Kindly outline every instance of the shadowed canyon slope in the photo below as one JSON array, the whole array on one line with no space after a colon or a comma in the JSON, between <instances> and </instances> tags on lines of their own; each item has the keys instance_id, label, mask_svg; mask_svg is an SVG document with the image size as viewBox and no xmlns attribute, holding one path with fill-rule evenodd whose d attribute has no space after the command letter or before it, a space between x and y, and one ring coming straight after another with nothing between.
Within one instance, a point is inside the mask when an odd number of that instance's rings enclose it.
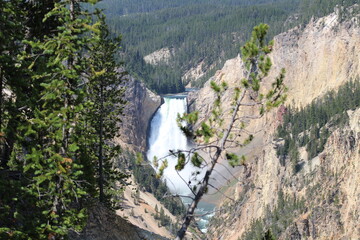
<instances>
[{"instance_id":1,"label":"shadowed canyon slope","mask_svg":"<svg viewBox=\"0 0 360 240\"><path fill-rule=\"evenodd\" d=\"M94 206L90 211L89 220L86 227L81 234L71 233L70 239L75 240L140 240L144 239L151 240L165 240L169 238L162 237L151 232L142 229L133 225L124 219L112 212L105 208L101 206Z\"/></svg>"},{"instance_id":2,"label":"shadowed canyon slope","mask_svg":"<svg viewBox=\"0 0 360 240\"><path fill-rule=\"evenodd\" d=\"M146 152L146 146L147 132L150 121L153 115L161 104L161 97L157 95L145 87L145 84L130 77L126 85L126 92L125 94L127 103L124 110L124 114L122 118L121 126L120 131L120 137L115 140L123 147L127 148L131 151Z\"/></svg>"}]
</instances>

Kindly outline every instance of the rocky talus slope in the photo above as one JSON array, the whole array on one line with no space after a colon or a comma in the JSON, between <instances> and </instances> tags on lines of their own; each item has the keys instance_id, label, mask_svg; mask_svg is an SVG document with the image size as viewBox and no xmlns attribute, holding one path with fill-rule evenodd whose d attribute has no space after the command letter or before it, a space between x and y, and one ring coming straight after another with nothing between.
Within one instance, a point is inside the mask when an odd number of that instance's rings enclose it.
<instances>
[{"instance_id":1,"label":"rocky talus slope","mask_svg":"<svg viewBox=\"0 0 360 240\"><path fill-rule=\"evenodd\" d=\"M290 165L281 163L276 154L276 146L282 143L274 140L274 132L281 121L282 109L269 113L260 120L252 122L249 127L254 131L265 129L256 136L262 138L252 144L254 150L248 161L247 171L238 170L239 181L235 186L227 191L237 201L233 202L225 200L221 204L222 210L215 215L208 233L209 239L239 240L256 219L264 218L269 225L273 222L272 214L280 209L276 207L281 203L289 207L284 212L290 212L289 216L276 223L281 230L280 239L360 239L360 189L358 185L360 178L359 164L360 160L360 110L349 111L349 124L333 131L326 144L323 152L313 159L308 159L305 149L301 149L301 168L295 176ZM286 69L286 84L289 88L287 105L305 106L315 99L322 96L329 90L335 90L345 82L360 76L360 28L358 18L350 15L353 10L346 10L347 19L343 19L343 15L338 12L323 18L311 21L306 27L293 29L277 36L271 58L274 64L271 73L263 84L269 85L282 68ZM228 61L224 66L212 79L217 82L225 81L232 87L239 83L244 74L242 60L238 57ZM206 119L209 115L214 96L208 83L204 88L190 97L191 108L200 111L200 119ZM230 108L232 92L222 97L224 111ZM289 201L294 203L286 205ZM247 113L254 111L250 109Z\"/></svg>"}]
</instances>

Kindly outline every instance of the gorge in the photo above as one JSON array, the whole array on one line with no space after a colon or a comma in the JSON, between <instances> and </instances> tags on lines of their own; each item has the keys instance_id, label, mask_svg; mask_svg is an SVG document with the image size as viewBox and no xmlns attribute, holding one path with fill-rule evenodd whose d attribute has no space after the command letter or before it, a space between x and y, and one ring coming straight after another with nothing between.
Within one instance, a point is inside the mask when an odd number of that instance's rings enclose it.
<instances>
[{"instance_id":1,"label":"gorge","mask_svg":"<svg viewBox=\"0 0 360 240\"><path fill-rule=\"evenodd\" d=\"M109 20L92 15L91 0L52 0L48 1L0 0L0 240L167 240L177 238L188 240L345 240L360 239L360 0L151 0L102 0ZM279 95L270 93L275 85L282 86ZM123 43L111 38L120 33L124 35ZM140 9L132 13L126 10L130 5ZM179 115L196 111L183 117L183 122L177 121ZM259 22L266 23L256 26L251 37L249 30ZM120 14L115 8L124 8L125 12ZM268 26L273 30L264 38ZM176 2L185 6L171 6ZM258 58L258 49L264 54ZM248 39L250 44L242 45Z\"/></svg>"},{"instance_id":2,"label":"gorge","mask_svg":"<svg viewBox=\"0 0 360 240\"><path fill-rule=\"evenodd\" d=\"M334 131L323 152L313 159L308 156L304 147L299 149L300 155L299 163L304 167L295 176L288 158L282 166L275 149L285 143L280 139L273 138L286 110L282 108L267 115L261 120L254 122L251 127L255 130L265 129L261 136L255 138L257 142L250 151L254 154L249 160L248 171L243 173L235 169L235 173L248 183L244 185L238 182L226 189L227 194L235 199L234 204L224 198L220 204L224 210L216 214L209 226L208 238L232 240L241 239L256 239L255 235L245 234L258 226L252 224L263 219L269 221L281 202L285 198L280 195L285 194L286 203L289 208L297 207L290 201L301 202L306 197L307 211L302 208L296 209L290 219L286 219L290 225L275 225L281 227L274 232L279 239L341 239L357 239L359 232L356 224L359 220L359 189L353 184L359 180L358 163L358 138L359 118L358 111L346 113L351 121L351 125ZM339 87L352 79L356 80L359 75L359 23L356 17L343 21L337 12L323 18L315 19L305 26L292 29L275 37L274 51L271 55L274 65L269 78L274 78L279 70L284 66L287 70L285 82L289 88L287 105L299 106L305 107L331 90L337 91ZM190 110L198 110L201 122L209 115L209 109L215 97L208 81L203 88L187 97ZM242 79L242 60L239 56L227 61L222 69L210 79L219 84L225 80L231 88ZM231 95L223 95L222 99L225 111L230 107ZM271 226L261 225L262 233ZM165 154L170 150L177 147L164 148ZM321 188L323 182L328 182L328 187ZM329 223L332 229L327 229Z\"/></svg>"}]
</instances>

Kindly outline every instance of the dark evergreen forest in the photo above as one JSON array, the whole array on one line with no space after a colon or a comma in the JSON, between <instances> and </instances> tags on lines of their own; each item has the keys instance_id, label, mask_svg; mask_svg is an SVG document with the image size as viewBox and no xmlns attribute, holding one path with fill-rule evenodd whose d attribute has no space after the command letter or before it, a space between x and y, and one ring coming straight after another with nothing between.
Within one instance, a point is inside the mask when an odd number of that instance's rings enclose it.
<instances>
[{"instance_id":1,"label":"dark evergreen forest","mask_svg":"<svg viewBox=\"0 0 360 240\"><path fill-rule=\"evenodd\" d=\"M46 1L0 0L0 239L11 239L18 240L67 239L69 231L81 231L87 222L88 209L101 204L111 210L122 208L121 197L131 173L124 164L127 159L120 147L113 139L119 135L120 122L125 104L125 85L128 78L124 66L117 61L121 42L119 37L111 37L103 12L92 7L96 0L52 0ZM173 212L179 214L183 208L180 200L171 198L163 202ZM154 195L159 196L167 191L167 186L157 179L151 187L152 192L158 188ZM160 208L160 220L162 225L171 225L168 219ZM147 168L148 178L154 177Z\"/></svg>"},{"instance_id":2,"label":"dark evergreen forest","mask_svg":"<svg viewBox=\"0 0 360 240\"><path fill-rule=\"evenodd\" d=\"M239 52L239 48L249 36L254 26L262 22L269 24L271 28L268 36L271 40L275 35L299 24L305 25L313 17L321 17L334 11L334 7L338 4L349 6L358 2L354 0L226 0L222 1L212 0L174 0L170 1L164 0L149 1L145 0L134 1L128 0L105 0L99 3L99 7L106 9L109 26L114 34L123 34L123 54L121 58L126 64L128 70L145 81L149 87L159 93L167 93L180 92L184 90L184 84L181 79L182 75L187 71L200 63L204 62L202 69L208 73L193 84L199 87L220 68L226 60L235 57ZM174 54L169 63L153 66L145 63L143 57L164 47L174 48Z\"/></svg>"}]
</instances>

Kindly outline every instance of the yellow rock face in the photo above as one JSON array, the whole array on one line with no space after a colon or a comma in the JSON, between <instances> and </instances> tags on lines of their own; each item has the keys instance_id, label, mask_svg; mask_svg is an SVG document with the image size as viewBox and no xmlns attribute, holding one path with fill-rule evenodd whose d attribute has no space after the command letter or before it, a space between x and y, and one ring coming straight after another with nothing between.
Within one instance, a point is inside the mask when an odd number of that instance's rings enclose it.
<instances>
[{"instance_id":1,"label":"yellow rock face","mask_svg":"<svg viewBox=\"0 0 360 240\"><path fill-rule=\"evenodd\" d=\"M298 106L309 104L312 100L322 95L330 90L336 89L345 82L360 76L360 28L355 20L343 23L339 23L338 17L335 13L315 21L310 22L304 30L296 28L279 35L275 39L275 43L274 50L271 56L274 64L273 70L270 78L274 77L274 73L278 72L281 68L285 68L287 72L286 77L286 83L289 88L289 103L294 102Z\"/></svg>"},{"instance_id":2,"label":"yellow rock face","mask_svg":"<svg viewBox=\"0 0 360 240\"><path fill-rule=\"evenodd\" d=\"M322 212L309 210L307 213L295 220L294 227L301 228L306 221L308 231L317 233L306 238L308 239L359 239L360 204L359 173L359 145L360 137L359 133L360 119L359 110L353 112L349 112L350 124L347 128L335 131L329 139L324 151L320 156L311 160L305 159L305 166L303 171L295 178L288 169L280 165L275 153L272 135L277 126L276 111L269 113L261 120L252 122L249 128L255 132L259 129L264 129L260 136L261 140L254 143L252 153L247 174L237 173L240 179L244 179L255 187L242 196L244 186L239 183L233 188L234 199L245 199L242 204L231 207L232 211L216 215L219 223L210 230L209 239L238 239L250 225L251 221L260 217L264 214L266 206L275 207L277 200L277 192L281 189L291 196L301 197L306 196L306 192L317 184L321 186L317 191L319 202L314 204L321 209L326 209ZM276 37L273 51L270 56L273 62L273 67L269 76L264 82L264 86L269 86L271 82L278 74L282 68L286 68L286 75L285 82L289 89L287 105L304 106L310 103L330 90L336 90L347 81L360 77L360 26L355 18L341 23L335 13L325 17L311 22L303 29L295 28ZM243 76L243 64L239 56L226 62L222 70L218 71L211 80L217 82L226 81L230 87L236 86ZM208 82L204 88L190 96L191 109L200 110L200 119L204 120L209 116L214 96ZM223 111L230 109L232 93L228 92L222 97ZM340 197L336 201L339 212L333 211L334 204L329 199L334 189L338 189ZM304 184L304 180L312 173L312 182ZM349 147L349 137L354 137L355 145ZM318 216L317 222L310 222L311 216ZM246 114L255 110L245 110ZM342 227L337 222L342 222Z\"/></svg>"}]
</instances>

